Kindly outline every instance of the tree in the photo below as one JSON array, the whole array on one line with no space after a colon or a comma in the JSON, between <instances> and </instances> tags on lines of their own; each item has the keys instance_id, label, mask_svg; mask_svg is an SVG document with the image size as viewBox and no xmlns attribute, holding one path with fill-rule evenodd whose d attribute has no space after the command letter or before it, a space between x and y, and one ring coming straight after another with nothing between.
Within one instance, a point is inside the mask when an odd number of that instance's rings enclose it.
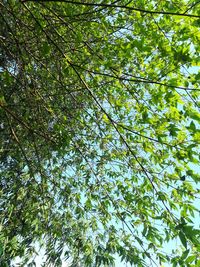
<instances>
[{"instance_id":1,"label":"tree","mask_svg":"<svg viewBox=\"0 0 200 267\"><path fill-rule=\"evenodd\" d=\"M46 264L53 263L56 267L61 264L61 253L67 258L71 257L73 266L113 266L116 254L134 266L160 266L166 262L174 266L198 266L200 230L194 221L199 211L197 204L199 197L199 146L200 142L199 113L199 34L200 16L198 2L181 0L171 1L59 1L23 1L1 0L0 62L1 82L0 108L2 149L1 150L1 188L0 195L1 221L0 244L1 266L9 266L12 259L20 255L24 265L34 261L35 247L36 243L45 249L47 258ZM172 251L164 251L167 244L173 240L177 242Z\"/></svg>"}]
</instances>

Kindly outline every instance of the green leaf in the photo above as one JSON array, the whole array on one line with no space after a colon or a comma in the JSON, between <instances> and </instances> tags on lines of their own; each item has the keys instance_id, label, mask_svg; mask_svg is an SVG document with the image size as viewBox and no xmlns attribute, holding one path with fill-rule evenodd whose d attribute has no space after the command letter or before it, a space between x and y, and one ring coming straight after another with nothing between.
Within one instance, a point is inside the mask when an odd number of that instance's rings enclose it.
<instances>
[{"instance_id":1,"label":"green leaf","mask_svg":"<svg viewBox=\"0 0 200 267\"><path fill-rule=\"evenodd\" d=\"M181 242L186 249L187 251L187 240L184 233L181 231L179 231L179 237L181 241Z\"/></svg>"},{"instance_id":2,"label":"green leaf","mask_svg":"<svg viewBox=\"0 0 200 267\"><path fill-rule=\"evenodd\" d=\"M3 245L0 241L0 257L3 253Z\"/></svg>"},{"instance_id":3,"label":"green leaf","mask_svg":"<svg viewBox=\"0 0 200 267\"><path fill-rule=\"evenodd\" d=\"M181 257L182 260L185 260L187 257L190 251L190 249L188 249L184 251Z\"/></svg>"},{"instance_id":4,"label":"green leaf","mask_svg":"<svg viewBox=\"0 0 200 267\"><path fill-rule=\"evenodd\" d=\"M186 259L186 263L190 263L189 264L195 261L196 259L196 255L192 255L190 256Z\"/></svg>"},{"instance_id":5,"label":"green leaf","mask_svg":"<svg viewBox=\"0 0 200 267\"><path fill-rule=\"evenodd\" d=\"M42 51L41 49L43 56L45 56L49 55L51 49L50 45L46 42L42 45Z\"/></svg>"}]
</instances>

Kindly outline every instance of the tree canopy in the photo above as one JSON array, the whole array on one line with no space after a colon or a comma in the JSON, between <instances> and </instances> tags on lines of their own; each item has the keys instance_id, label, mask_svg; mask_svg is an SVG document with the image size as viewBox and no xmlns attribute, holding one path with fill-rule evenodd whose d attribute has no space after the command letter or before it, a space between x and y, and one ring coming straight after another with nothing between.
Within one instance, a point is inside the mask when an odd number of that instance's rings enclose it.
<instances>
[{"instance_id":1,"label":"tree canopy","mask_svg":"<svg viewBox=\"0 0 200 267\"><path fill-rule=\"evenodd\" d=\"M46 258L44 265L61 266L61 255L66 259L70 258L73 266L114 266L116 254L123 261L139 267L150 266L200 266L200 232L198 222L200 193L199 195L200 98L199 46L200 42L200 10L199 1L181 0L138 0L134 1L122 0L111 1L23 0L1 0L0 5L0 89L0 135L1 141L0 168L0 266L11 266L12 262L17 256L21 258L23 266L34 266L34 258L37 245L45 250Z\"/></svg>"}]
</instances>

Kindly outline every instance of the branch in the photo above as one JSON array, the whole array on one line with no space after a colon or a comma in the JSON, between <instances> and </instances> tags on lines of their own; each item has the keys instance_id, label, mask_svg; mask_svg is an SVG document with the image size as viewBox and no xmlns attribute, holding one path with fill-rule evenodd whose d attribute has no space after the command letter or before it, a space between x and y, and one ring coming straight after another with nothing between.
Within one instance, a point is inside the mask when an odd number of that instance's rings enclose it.
<instances>
[{"instance_id":1,"label":"branch","mask_svg":"<svg viewBox=\"0 0 200 267\"><path fill-rule=\"evenodd\" d=\"M198 2L192 4L184 13L185 14L186 13L200 3L200 1L196 1Z\"/></svg>"},{"instance_id":2,"label":"branch","mask_svg":"<svg viewBox=\"0 0 200 267\"><path fill-rule=\"evenodd\" d=\"M174 147L174 146L168 143L160 141L157 139L150 137L149 137L138 132L131 129L127 126L119 123L115 121L112 121L119 126L119 127L124 129L130 132L143 138L145 138L154 142L158 143L162 145L171 146L169 147Z\"/></svg>"},{"instance_id":3,"label":"branch","mask_svg":"<svg viewBox=\"0 0 200 267\"><path fill-rule=\"evenodd\" d=\"M125 5L118 5L99 3L87 3L75 1L61 0L22 0L20 1L24 3L27 2L62 2L76 5L89 6L100 7L113 8L117 8L129 10L139 12L150 14L156 14L167 15L178 16L196 18L200 18L200 16L199 15L187 14L185 12L183 13L177 13L166 11L155 11L138 8L133 7Z\"/></svg>"},{"instance_id":4,"label":"branch","mask_svg":"<svg viewBox=\"0 0 200 267\"><path fill-rule=\"evenodd\" d=\"M84 70L95 75L105 76L108 77L120 80L121 81L127 81L137 83L154 84L155 84L171 88L173 88L188 91L200 91L200 88L194 88L179 86L168 84L161 82L147 79L147 78L135 76L130 74L125 73L120 76L114 75L108 73L104 73L91 70L90 70L78 65L71 62L72 65L73 63L73 66ZM131 78L126 77L126 76L130 76Z\"/></svg>"}]
</instances>

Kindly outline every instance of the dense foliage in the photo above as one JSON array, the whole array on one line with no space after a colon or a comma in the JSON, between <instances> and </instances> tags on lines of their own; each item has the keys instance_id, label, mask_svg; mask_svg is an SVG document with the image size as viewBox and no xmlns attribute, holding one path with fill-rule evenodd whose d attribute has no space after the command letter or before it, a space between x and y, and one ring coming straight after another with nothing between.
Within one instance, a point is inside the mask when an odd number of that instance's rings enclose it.
<instances>
[{"instance_id":1,"label":"dense foliage","mask_svg":"<svg viewBox=\"0 0 200 267\"><path fill-rule=\"evenodd\" d=\"M1 0L0 19L0 89L0 136L1 140L0 219L0 266L10 266L13 259L18 256L22 259L22 266L34 266L34 256L39 245L46 251L46 266L51 263L59 267L61 263L61 254L65 259L70 258L74 266L114 266L116 255L133 266L187 266L200 266L200 232L198 223L199 209L199 186L200 104L200 73L198 67L199 61L200 27L200 7L197 1L175 0L99 1L29 1Z\"/></svg>"}]
</instances>

